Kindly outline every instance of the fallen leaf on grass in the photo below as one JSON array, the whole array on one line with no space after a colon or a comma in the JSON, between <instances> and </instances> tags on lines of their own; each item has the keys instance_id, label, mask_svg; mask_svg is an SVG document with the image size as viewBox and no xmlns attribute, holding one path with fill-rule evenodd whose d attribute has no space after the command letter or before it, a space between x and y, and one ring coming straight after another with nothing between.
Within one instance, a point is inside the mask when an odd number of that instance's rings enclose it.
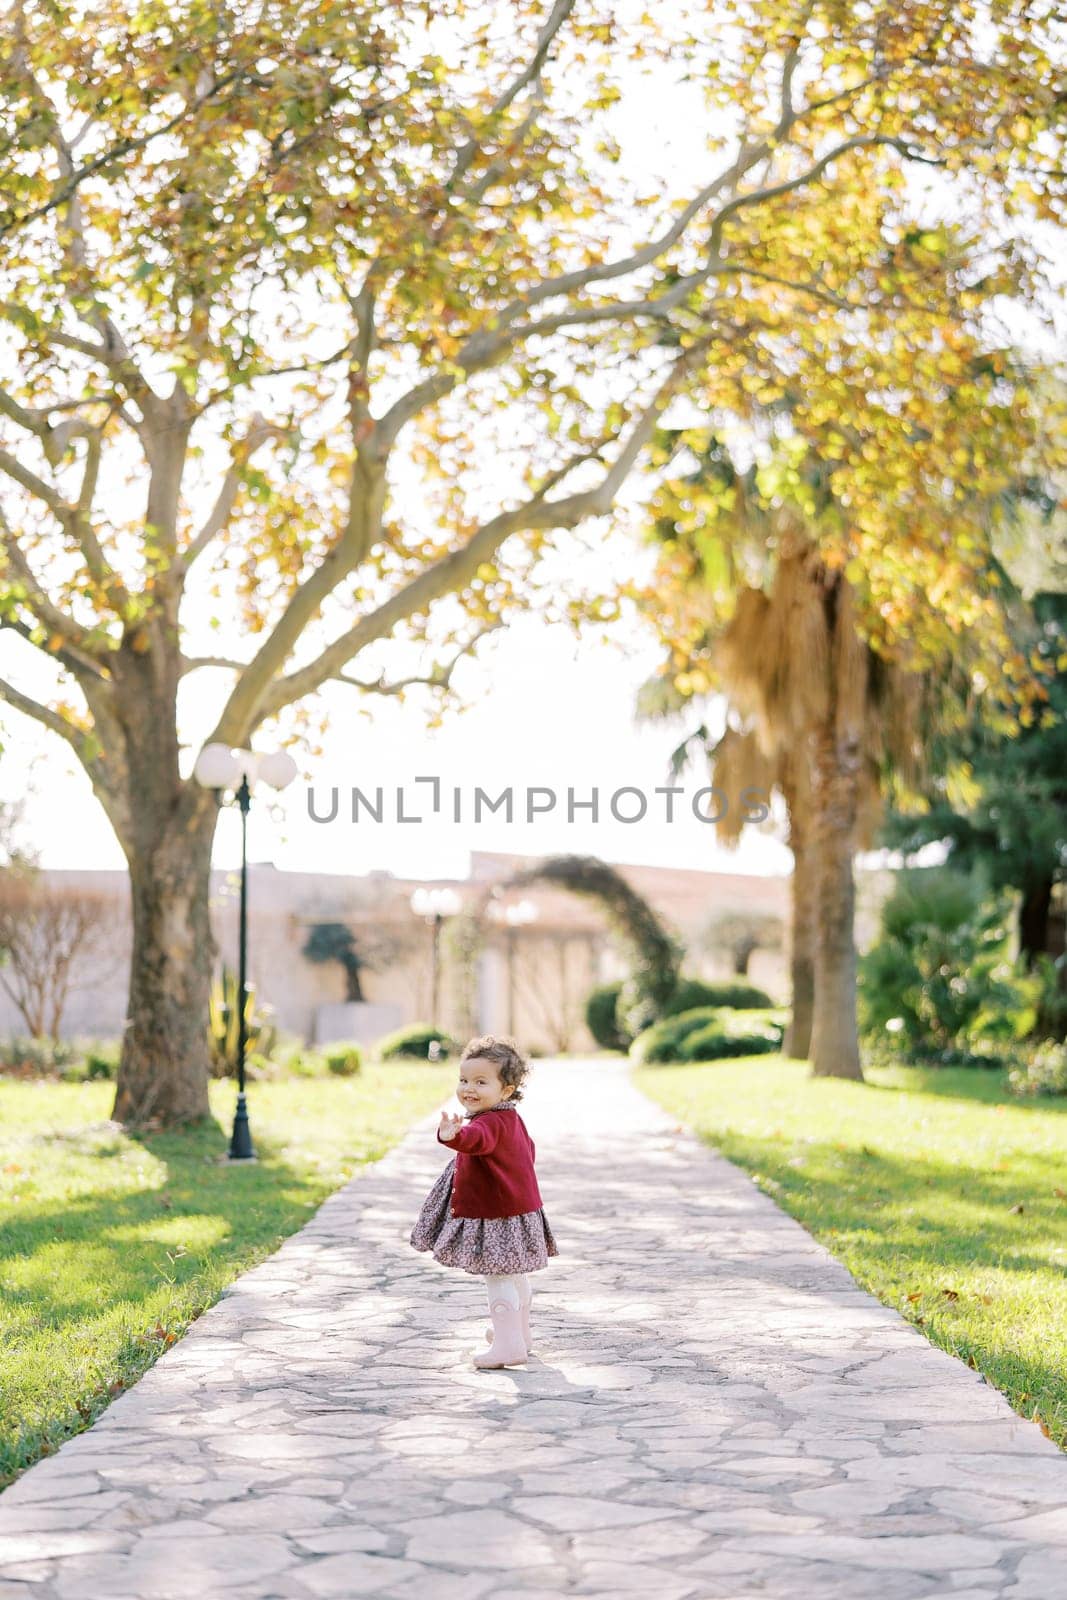
<instances>
[{"instance_id":1,"label":"fallen leaf on grass","mask_svg":"<svg viewBox=\"0 0 1067 1600\"><path fill-rule=\"evenodd\" d=\"M938 1292L950 1301L957 1301L960 1297L959 1292L951 1288L943 1288Z\"/></svg>"}]
</instances>

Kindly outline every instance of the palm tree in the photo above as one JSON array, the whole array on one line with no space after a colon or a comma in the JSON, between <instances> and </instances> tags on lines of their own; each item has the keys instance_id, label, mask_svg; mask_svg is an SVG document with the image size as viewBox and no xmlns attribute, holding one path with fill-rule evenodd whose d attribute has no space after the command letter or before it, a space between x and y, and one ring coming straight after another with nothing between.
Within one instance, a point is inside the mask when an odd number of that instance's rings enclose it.
<instances>
[{"instance_id":1,"label":"palm tree","mask_svg":"<svg viewBox=\"0 0 1067 1600\"><path fill-rule=\"evenodd\" d=\"M777 761L779 787L790 796L791 842L797 848L805 881L794 885L794 901L802 926L797 959L811 961L814 1001L808 1054L814 1075L862 1078L856 1017L855 888L853 866L856 851L873 840L885 782L891 768L898 783L915 783L922 764L921 730L930 679L887 662L868 645L859 629L853 588L842 572L828 566L804 528L794 523L779 531L777 563L769 592L750 587L742 590L733 616L715 645L714 658L725 690L750 723L764 754ZM799 1016L790 1047L801 1050L806 1019Z\"/></svg>"},{"instance_id":2,"label":"palm tree","mask_svg":"<svg viewBox=\"0 0 1067 1600\"><path fill-rule=\"evenodd\" d=\"M853 862L857 850L873 842L883 793L889 783L906 792L917 780L923 757L922 726L940 696L934 679L908 670L905 655L892 664L865 642L852 583L818 549L819 519L832 503L818 462L808 468L800 496L767 501L755 466L739 471L721 441L712 439L686 483L694 499L709 489L716 508L710 533L702 518L679 513L685 489L655 526L664 546L653 597L659 626L671 649L665 669L639 696L639 714L671 713L698 694L674 691L681 662L702 693L725 692L732 711L725 736L708 751L718 784L727 791L776 787L785 799L794 858L791 957L794 1015L786 1042L789 1053L810 1057L814 1074L862 1079L856 1016L855 892ZM724 842L736 842L742 819L737 806L728 808L718 832Z\"/></svg>"}]
</instances>

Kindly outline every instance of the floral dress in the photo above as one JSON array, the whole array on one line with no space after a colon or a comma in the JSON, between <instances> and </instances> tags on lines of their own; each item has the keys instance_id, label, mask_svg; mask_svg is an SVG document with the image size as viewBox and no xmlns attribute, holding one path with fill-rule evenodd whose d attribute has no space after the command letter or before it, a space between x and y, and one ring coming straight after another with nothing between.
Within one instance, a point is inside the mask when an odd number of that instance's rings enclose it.
<instances>
[{"instance_id":1,"label":"floral dress","mask_svg":"<svg viewBox=\"0 0 1067 1600\"><path fill-rule=\"evenodd\" d=\"M553 1232L543 1209L500 1218L451 1217L450 1208L455 1159L454 1154L429 1191L410 1235L410 1243L417 1251L431 1251L438 1262L476 1274L510 1275L539 1270L547 1266L548 1258L559 1254ZM517 1109L509 1099L490 1109Z\"/></svg>"}]
</instances>

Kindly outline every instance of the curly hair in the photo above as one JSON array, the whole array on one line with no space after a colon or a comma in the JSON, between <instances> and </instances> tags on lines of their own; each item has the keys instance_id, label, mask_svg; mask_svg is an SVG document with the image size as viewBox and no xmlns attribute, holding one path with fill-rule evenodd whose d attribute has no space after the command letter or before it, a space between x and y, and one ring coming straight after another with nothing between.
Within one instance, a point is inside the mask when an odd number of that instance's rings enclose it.
<instances>
[{"instance_id":1,"label":"curly hair","mask_svg":"<svg viewBox=\"0 0 1067 1600\"><path fill-rule=\"evenodd\" d=\"M485 1059L496 1067L503 1087L511 1086L514 1092L506 1098L515 1103L522 1099L522 1086L530 1072L530 1064L512 1039L500 1036L486 1035L473 1038L465 1045L460 1057L460 1065L473 1058Z\"/></svg>"}]
</instances>

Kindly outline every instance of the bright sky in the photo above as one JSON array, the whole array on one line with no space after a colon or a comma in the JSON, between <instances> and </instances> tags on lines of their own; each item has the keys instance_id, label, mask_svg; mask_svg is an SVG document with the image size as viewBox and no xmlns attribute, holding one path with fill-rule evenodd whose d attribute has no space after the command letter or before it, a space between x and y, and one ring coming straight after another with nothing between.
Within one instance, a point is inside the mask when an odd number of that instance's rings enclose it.
<instances>
[{"instance_id":1,"label":"bright sky","mask_svg":"<svg viewBox=\"0 0 1067 1600\"><path fill-rule=\"evenodd\" d=\"M480 660L460 663L453 681L467 708L428 731L423 707L332 685L322 694L329 721L321 757L301 760L301 776L282 794L259 789L250 816L249 859L272 860L282 869L361 874L376 867L411 876L466 876L469 850L595 853L611 861L761 872L788 871L791 853L760 830L750 829L739 852L717 849L712 827L694 818L691 800L707 779L698 764L681 776L673 824L666 821L667 798L653 792L668 783L667 759L688 728L633 724L635 691L659 661L656 643L632 626L608 645L528 616L482 643ZM25 834L49 867L122 867L125 858L77 760L57 739L7 708L1 709L5 751L0 769L0 797L10 800L29 791ZM198 744L210 730L227 675L203 671L191 676L182 736ZM29 692L44 690L48 672L35 679L32 647L8 636L0 647L1 668ZM214 863L229 867L239 860L239 825L235 808L220 818ZM643 820L629 824L612 820L610 797L625 785L639 789L648 809ZM471 819L478 786L493 800L510 784L515 798L514 821L486 811L477 825ZM383 786L383 822L351 821L350 790L355 784L372 800ZM556 810L525 823L526 787L547 787L557 794ZM567 787L579 802L599 791L599 821L582 808L567 822ZM441 779L441 811L433 816L431 786L413 782L420 775ZM309 793L317 816L329 816L333 787L340 791L337 820L317 823L309 817ZM404 787L404 814L426 818L420 823L396 822L396 785ZM623 816L638 814L642 797L627 794L616 802ZM452 820L457 787L464 821ZM184 751L183 770L189 770L195 749Z\"/></svg>"}]
</instances>

